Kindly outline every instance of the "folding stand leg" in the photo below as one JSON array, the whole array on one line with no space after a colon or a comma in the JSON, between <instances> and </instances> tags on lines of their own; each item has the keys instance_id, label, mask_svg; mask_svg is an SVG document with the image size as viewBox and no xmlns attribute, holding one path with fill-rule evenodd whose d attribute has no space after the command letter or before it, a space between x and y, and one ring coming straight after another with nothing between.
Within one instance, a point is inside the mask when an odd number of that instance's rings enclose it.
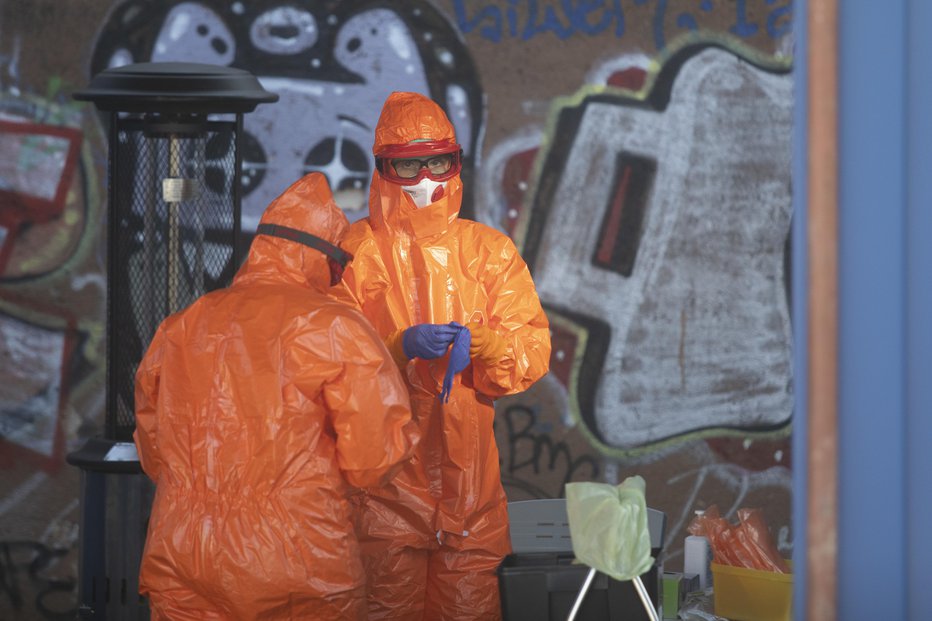
<instances>
[{"instance_id":1,"label":"folding stand leg","mask_svg":"<svg viewBox=\"0 0 932 621\"><path fill-rule=\"evenodd\" d=\"M632 581L642 603L648 615L652 621L659 621L659 617L651 602L650 601L649 596L643 583L640 576L635 576Z\"/></svg>"},{"instance_id":2,"label":"folding stand leg","mask_svg":"<svg viewBox=\"0 0 932 621\"><path fill-rule=\"evenodd\" d=\"M570 612L567 621L574 621L575 617L594 578L597 570L591 567Z\"/></svg>"},{"instance_id":3,"label":"folding stand leg","mask_svg":"<svg viewBox=\"0 0 932 621\"><path fill-rule=\"evenodd\" d=\"M632 581L636 591L651 621L660 621L658 615L651 602L648 594L640 576L635 576ZM596 574L597 569L591 567L570 612L567 621L574 621L580 607Z\"/></svg>"}]
</instances>

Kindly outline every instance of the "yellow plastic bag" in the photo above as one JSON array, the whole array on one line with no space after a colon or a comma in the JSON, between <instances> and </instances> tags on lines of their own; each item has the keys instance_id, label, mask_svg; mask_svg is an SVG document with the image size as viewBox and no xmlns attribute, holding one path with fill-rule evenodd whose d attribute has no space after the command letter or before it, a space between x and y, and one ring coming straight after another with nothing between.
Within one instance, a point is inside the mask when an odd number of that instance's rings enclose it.
<instances>
[{"instance_id":1,"label":"yellow plastic bag","mask_svg":"<svg viewBox=\"0 0 932 621\"><path fill-rule=\"evenodd\" d=\"M579 561L620 581L631 580L649 570L654 562L651 551L645 496L645 480L639 476L628 477L619 486L590 482L570 483L566 485L567 513L574 554Z\"/></svg>"}]
</instances>

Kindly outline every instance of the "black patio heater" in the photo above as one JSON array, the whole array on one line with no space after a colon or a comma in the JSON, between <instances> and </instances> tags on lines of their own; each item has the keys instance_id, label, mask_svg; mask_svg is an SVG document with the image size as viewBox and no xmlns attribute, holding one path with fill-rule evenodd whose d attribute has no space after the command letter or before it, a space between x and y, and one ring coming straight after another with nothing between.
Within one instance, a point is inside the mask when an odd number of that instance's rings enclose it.
<instances>
[{"instance_id":1,"label":"black patio heater","mask_svg":"<svg viewBox=\"0 0 932 621\"><path fill-rule=\"evenodd\" d=\"M277 101L278 96L263 89L253 74L239 69L204 64L167 62L134 64L103 71L94 77L87 88L73 93L74 99L93 102L103 114L108 131L107 340L105 432L68 456L68 462L82 469L79 619L149 619L148 606L138 594L138 574L153 488L140 467L132 437L135 428L133 376L160 322L208 291L229 284L243 256L240 221L243 116L260 104Z\"/></svg>"}]
</instances>

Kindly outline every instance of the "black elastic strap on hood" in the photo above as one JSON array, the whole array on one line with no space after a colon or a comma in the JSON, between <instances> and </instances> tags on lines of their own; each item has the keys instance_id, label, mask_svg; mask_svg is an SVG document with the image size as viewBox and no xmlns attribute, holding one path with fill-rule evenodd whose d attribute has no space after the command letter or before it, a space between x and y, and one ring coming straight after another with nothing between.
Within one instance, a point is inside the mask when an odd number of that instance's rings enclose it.
<instances>
[{"instance_id":1,"label":"black elastic strap on hood","mask_svg":"<svg viewBox=\"0 0 932 621\"><path fill-rule=\"evenodd\" d=\"M351 254L323 239L309 233L285 226L265 223L258 226L256 230L256 234L262 234L285 239L296 242L317 250L323 253L344 267L353 258Z\"/></svg>"}]
</instances>

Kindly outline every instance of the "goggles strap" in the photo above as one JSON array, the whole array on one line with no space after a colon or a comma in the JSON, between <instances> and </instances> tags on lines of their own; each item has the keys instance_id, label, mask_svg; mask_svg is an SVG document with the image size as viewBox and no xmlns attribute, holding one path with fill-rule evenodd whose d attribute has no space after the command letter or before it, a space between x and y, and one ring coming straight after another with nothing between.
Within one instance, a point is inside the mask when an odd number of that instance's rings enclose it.
<instances>
[{"instance_id":1,"label":"goggles strap","mask_svg":"<svg viewBox=\"0 0 932 621\"><path fill-rule=\"evenodd\" d=\"M256 233L290 240L320 251L343 267L353 258L351 254L323 239L306 232L280 225L265 223L257 226Z\"/></svg>"}]
</instances>

